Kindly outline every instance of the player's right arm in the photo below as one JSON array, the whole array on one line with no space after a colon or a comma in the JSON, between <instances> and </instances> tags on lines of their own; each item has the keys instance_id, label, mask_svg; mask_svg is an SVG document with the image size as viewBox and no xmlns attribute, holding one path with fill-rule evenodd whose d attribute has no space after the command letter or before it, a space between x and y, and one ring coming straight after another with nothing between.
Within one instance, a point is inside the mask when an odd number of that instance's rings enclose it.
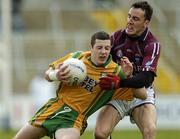
<instances>
[{"instance_id":1,"label":"player's right arm","mask_svg":"<svg viewBox=\"0 0 180 139\"><path fill-rule=\"evenodd\" d=\"M55 81L60 81L64 83L68 83L69 82L68 78L69 80L69 73L68 75L69 71L68 66L63 66L63 63L60 63L58 67L53 69L54 68L50 66L49 68L45 73L45 79L50 82Z\"/></svg>"},{"instance_id":2,"label":"player's right arm","mask_svg":"<svg viewBox=\"0 0 180 139\"><path fill-rule=\"evenodd\" d=\"M68 80L69 76L68 75L69 71L67 70L67 66L63 66L63 61L64 61L69 58L72 57L73 53L70 53L68 54L63 57L62 57L59 59L50 64L48 70L46 70L45 75L45 79L50 82L54 81L58 81L65 82L65 83L69 81Z\"/></svg>"}]
</instances>

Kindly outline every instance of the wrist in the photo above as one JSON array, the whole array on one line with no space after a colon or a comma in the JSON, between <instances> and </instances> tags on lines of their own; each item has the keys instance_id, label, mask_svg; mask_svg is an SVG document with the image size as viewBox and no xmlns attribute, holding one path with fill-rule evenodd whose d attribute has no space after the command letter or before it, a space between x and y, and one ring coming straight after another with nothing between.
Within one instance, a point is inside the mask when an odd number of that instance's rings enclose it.
<instances>
[{"instance_id":1,"label":"wrist","mask_svg":"<svg viewBox=\"0 0 180 139\"><path fill-rule=\"evenodd\" d=\"M57 78L57 74L59 70L57 69L53 70L48 71L48 73L47 73L50 80L53 81L58 81L60 79Z\"/></svg>"}]
</instances>

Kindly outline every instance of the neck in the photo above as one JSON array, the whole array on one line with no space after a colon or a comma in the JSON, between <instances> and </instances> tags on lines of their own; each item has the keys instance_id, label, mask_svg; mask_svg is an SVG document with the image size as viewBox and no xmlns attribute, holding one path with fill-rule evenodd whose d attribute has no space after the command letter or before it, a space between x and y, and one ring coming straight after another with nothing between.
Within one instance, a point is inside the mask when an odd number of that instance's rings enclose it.
<instances>
[{"instance_id":1,"label":"neck","mask_svg":"<svg viewBox=\"0 0 180 139\"><path fill-rule=\"evenodd\" d=\"M91 55L88 59L92 64L93 65L97 67L100 65L95 64L95 63L92 58Z\"/></svg>"}]
</instances>

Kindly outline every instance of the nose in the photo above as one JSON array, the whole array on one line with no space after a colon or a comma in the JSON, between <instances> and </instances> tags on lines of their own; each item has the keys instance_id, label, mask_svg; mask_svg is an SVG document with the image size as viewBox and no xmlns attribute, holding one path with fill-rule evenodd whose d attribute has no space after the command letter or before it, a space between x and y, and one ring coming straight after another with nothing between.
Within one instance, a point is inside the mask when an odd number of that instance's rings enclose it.
<instances>
[{"instance_id":1,"label":"nose","mask_svg":"<svg viewBox=\"0 0 180 139\"><path fill-rule=\"evenodd\" d=\"M130 17L129 17L127 22L131 24L133 23L133 19Z\"/></svg>"},{"instance_id":2,"label":"nose","mask_svg":"<svg viewBox=\"0 0 180 139\"><path fill-rule=\"evenodd\" d=\"M106 53L106 49L104 48L103 47L101 52L103 53Z\"/></svg>"}]
</instances>

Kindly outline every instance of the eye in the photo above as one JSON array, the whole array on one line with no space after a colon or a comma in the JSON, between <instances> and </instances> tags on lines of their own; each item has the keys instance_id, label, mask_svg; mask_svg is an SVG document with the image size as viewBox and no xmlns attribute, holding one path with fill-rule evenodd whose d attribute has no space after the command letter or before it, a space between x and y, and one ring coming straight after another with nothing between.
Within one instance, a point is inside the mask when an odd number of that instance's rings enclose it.
<instances>
[{"instance_id":1,"label":"eye","mask_svg":"<svg viewBox=\"0 0 180 139\"><path fill-rule=\"evenodd\" d=\"M105 48L106 50L110 50L111 48L111 46L106 46Z\"/></svg>"},{"instance_id":2,"label":"eye","mask_svg":"<svg viewBox=\"0 0 180 139\"><path fill-rule=\"evenodd\" d=\"M99 49L102 49L102 46L98 46L95 48Z\"/></svg>"},{"instance_id":3,"label":"eye","mask_svg":"<svg viewBox=\"0 0 180 139\"><path fill-rule=\"evenodd\" d=\"M134 22L135 21L139 21L140 19L137 17L133 17Z\"/></svg>"}]
</instances>

